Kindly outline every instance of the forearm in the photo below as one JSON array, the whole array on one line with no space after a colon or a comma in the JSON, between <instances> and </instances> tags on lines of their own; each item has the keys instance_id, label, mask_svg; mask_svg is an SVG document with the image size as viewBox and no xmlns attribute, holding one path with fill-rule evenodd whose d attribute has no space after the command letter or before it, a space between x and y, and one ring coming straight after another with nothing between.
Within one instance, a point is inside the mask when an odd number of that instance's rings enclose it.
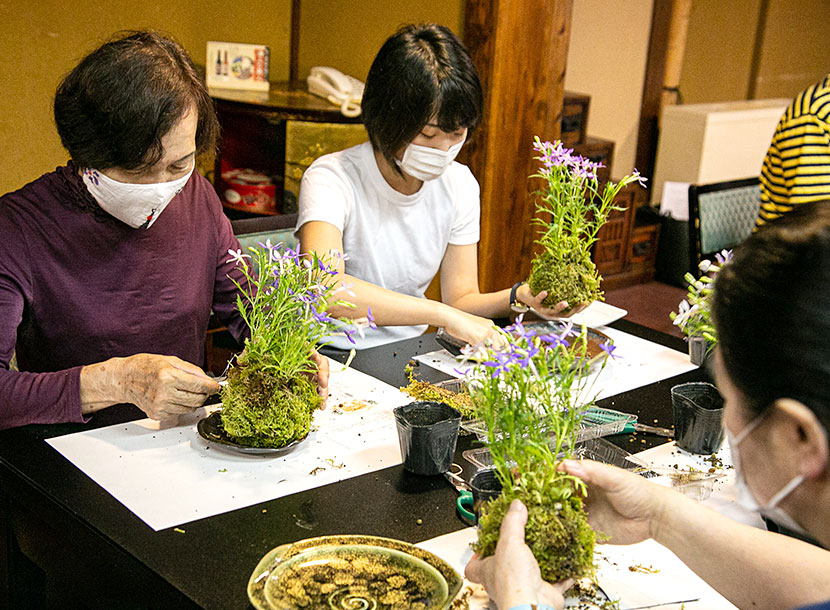
<instances>
[{"instance_id":1,"label":"forearm","mask_svg":"<svg viewBox=\"0 0 830 610\"><path fill-rule=\"evenodd\" d=\"M112 405L128 401L125 382L121 379L117 371L123 359L119 358L113 358L102 362L85 366L81 369L80 380L81 411L85 414L90 414Z\"/></svg>"},{"instance_id":2,"label":"forearm","mask_svg":"<svg viewBox=\"0 0 830 610\"><path fill-rule=\"evenodd\" d=\"M738 523L704 507L680 494L666 494L666 501L654 535L657 541L671 550L697 574L739 608L770 609L791 608L826 600L830 592L827 584L830 571L830 552L799 540Z\"/></svg>"},{"instance_id":3,"label":"forearm","mask_svg":"<svg viewBox=\"0 0 830 610\"><path fill-rule=\"evenodd\" d=\"M448 306L433 300L406 295L389 290L346 274L338 274L336 280L343 288L335 294L339 300L348 302L354 306L332 304L329 308L329 313L336 317L354 319L366 317L370 307L375 323L380 326L411 325L427 324L438 327L445 325ZM352 294L347 294L346 287Z\"/></svg>"},{"instance_id":4,"label":"forearm","mask_svg":"<svg viewBox=\"0 0 830 610\"><path fill-rule=\"evenodd\" d=\"M504 318L509 316L511 312L509 298L510 300L510 289L505 289L500 291L488 293L473 292L469 292L453 299L446 299L447 304L455 308L480 317L493 319L496 318Z\"/></svg>"},{"instance_id":5,"label":"forearm","mask_svg":"<svg viewBox=\"0 0 830 610\"><path fill-rule=\"evenodd\" d=\"M79 385L80 367L47 373L20 372L0 369L0 430L30 424L69 422L84 422L79 401Z\"/></svg>"}]
</instances>

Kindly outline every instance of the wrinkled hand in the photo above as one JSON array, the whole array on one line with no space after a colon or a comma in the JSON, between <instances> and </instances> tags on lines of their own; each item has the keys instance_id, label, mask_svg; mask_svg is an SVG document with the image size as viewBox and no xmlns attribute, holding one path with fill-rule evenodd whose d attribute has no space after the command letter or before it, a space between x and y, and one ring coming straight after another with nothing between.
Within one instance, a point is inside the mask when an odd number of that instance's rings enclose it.
<instances>
[{"instance_id":1,"label":"wrinkled hand","mask_svg":"<svg viewBox=\"0 0 830 610\"><path fill-rule=\"evenodd\" d=\"M165 356L153 354L138 354L118 360L111 381L117 390L121 391L125 401L136 405L151 418L157 420L169 419L185 413L189 413L203 404L208 396L217 393L221 387L216 381L204 373L199 367L173 356Z\"/></svg>"},{"instance_id":2,"label":"wrinkled hand","mask_svg":"<svg viewBox=\"0 0 830 610\"><path fill-rule=\"evenodd\" d=\"M665 488L650 482L638 475L619 468L588 460L564 460L561 466L563 470L585 482L587 486L587 496L585 502L589 523L597 531L611 537L608 542L615 544L631 544L653 537L655 525L659 519L666 493L672 493L669 488Z\"/></svg>"},{"instance_id":3,"label":"wrinkled hand","mask_svg":"<svg viewBox=\"0 0 830 610\"><path fill-rule=\"evenodd\" d=\"M311 360L316 364L317 372L314 376L316 380L318 395L322 397L323 400L320 407L321 409L325 409L327 399L329 394L328 390L329 376L329 363L327 358L315 350L311 354Z\"/></svg>"},{"instance_id":4,"label":"wrinkled hand","mask_svg":"<svg viewBox=\"0 0 830 610\"><path fill-rule=\"evenodd\" d=\"M473 315L450 307L450 311L444 325L446 331L451 335L471 345L477 345L481 344L496 349L506 347L507 339L503 331L493 324L492 320Z\"/></svg>"},{"instance_id":5,"label":"wrinkled hand","mask_svg":"<svg viewBox=\"0 0 830 610\"><path fill-rule=\"evenodd\" d=\"M527 521L527 509L519 500L513 500L504 518L500 530L500 534L494 555L485 559L476 554L466 566L465 575L469 580L483 585L500 610L508 610L517 605L523 604L544 603L558 609L564 606L563 594L572 584L572 580L551 584L542 580L539 567L530 549L525 543L525 525Z\"/></svg>"},{"instance_id":6,"label":"wrinkled hand","mask_svg":"<svg viewBox=\"0 0 830 610\"><path fill-rule=\"evenodd\" d=\"M536 295L533 294L528 284L524 283L517 289L516 296L518 300L532 308L540 317L557 319L570 317L585 309L591 303L578 303L572 307L567 301L558 302L552 309L541 304L548 295L548 291L542 291Z\"/></svg>"}]
</instances>

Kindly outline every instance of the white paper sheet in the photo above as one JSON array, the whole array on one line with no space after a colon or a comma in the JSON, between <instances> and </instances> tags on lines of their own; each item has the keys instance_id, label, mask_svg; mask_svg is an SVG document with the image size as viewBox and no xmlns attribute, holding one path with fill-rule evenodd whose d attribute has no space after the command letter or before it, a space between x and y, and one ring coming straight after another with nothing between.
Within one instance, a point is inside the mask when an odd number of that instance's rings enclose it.
<instances>
[{"instance_id":1,"label":"white paper sheet","mask_svg":"<svg viewBox=\"0 0 830 610\"><path fill-rule=\"evenodd\" d=\"M685 604L685 608L730 609L735 607L701 579L669 550L651 539L632 545L597 545L595 555L598 567L597 577L601 587L611 599L619 599L621 610L669 605Z\"/></svg>"},{"instance_id":2,"label":"white paper sheet","mask_svg":"<svg viewBox=\"0 0 830 610\"><path fill-rule=\"evenodd\" d=\"M664 182L660 207L660 214L670 216L675 219L681 221L689 221L689 203L688 194L690 183L667 181Z\"/></svg>"},{"instance_id":3,"label":"white paper sheet","mask_svg":"<svg viewBox=\"0 0 830 610\"><path fill-rule=\"evenodd\" d=\"M570 319L577 325L582 325L594 328L607 325L626 316L628 312L624 309L609 304L601 301L594 301L584 310L574 315Z\"/></svg>"},{"instance_id":4,"label":"white paper sheet","mask_svg":"<svg viewBox=\"0 0 830 610\"><path fill-rule=\"evenodd\" d=\"M54 438L46 441L156 531L400 464L401 458L392 409L412 400L393 387L353 369L343 370L343 365L330 360L330 396L327 409L316 413L312 431L304 442L284 457L243 455L209 446L197 433L194 423L206 413L202 410L179 421L179 425L162 429L158 422L146 419ZM366 405L357 411L338 410L337 405L353 403L356 398Z\"/></svg>"},{"instance_id":5,"label":"white paper sheet","mask_svg":"<svg viewBox=\"0 0 830 610\"><path fill-rule=\"evenodd\" d=\"M616 347L612 358L608 359L605 368L597 374L590 392L591 396L596 394L598 399L606 398L680 374L696 368L691 362L687 353L680 352L612 328L603 327L599 329L611 339ZM413 357L415 360L453 376L460 377L471 368L469 364L460 362L445 349ZM588 380L589 386L593 380Z\"/></svg>"}]
</instances>

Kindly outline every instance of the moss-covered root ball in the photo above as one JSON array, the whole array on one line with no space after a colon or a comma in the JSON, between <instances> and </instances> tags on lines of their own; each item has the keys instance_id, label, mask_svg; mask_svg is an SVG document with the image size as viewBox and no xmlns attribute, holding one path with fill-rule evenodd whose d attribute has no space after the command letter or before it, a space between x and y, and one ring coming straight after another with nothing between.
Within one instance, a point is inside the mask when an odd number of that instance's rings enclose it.
<instances>
[{"instance_id":1,"label":"moss-covered root ball","mask_svg":"<svg viewBox=\"0 0 830 610\"><path fill-rule=\"evenodd\" d=\"M572 496L566 500L548 505L537 502L531 497L512 494L503 494L486 504L484 514L479 521L480 531L474 550L484 556L492 555L495 551L501 523L513 499L520 499L529 508L525 539L540 567L542 578L550 583L572 578L579 578L592 575L595 570L593 559L596 534L588 524L581 497Z\"/></svg>"},{"instance_id":2,"label":"moss-covered root ball","mask_svg":"<svg viewBox=\"0 0 830 610\"><path fill-rule=\"evenodd\" d=\"M222 424L226 433L243 445L255 447L279 448L308 435L314 412L322 400L318 394L313 380L303 377L287 380L269 374L255 367L233 367L229 373L228 382L222 391L223 408L222 415Z\"/></svg>"},{"instance_id":3,"label":"moss-covered root ball","mask_svg":"<svg viewBox=\"0 0 830 610\"><path fill-rule=\"evenodd\" d=\"M581 303L587 303L601 298L600 277L593 262L588 255L583 255L578 252L567 252L560 255L544 252L533 260L532 268L528 281L529 286L534 295L546 289L549 295L543 300L543 306L552 307L565 300L572 306Z\"/></svg>"}]
</instances>

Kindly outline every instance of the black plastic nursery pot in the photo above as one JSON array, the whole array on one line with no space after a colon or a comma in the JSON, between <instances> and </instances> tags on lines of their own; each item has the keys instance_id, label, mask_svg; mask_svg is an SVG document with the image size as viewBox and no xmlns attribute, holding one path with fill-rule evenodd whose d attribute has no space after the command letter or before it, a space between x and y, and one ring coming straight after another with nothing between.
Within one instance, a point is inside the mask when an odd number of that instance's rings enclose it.
<instances>
[{"instance_id":1,"label":"black plastic nursery pot","mask_svg":"<svg viewBox=\"0 0 830 610\"><path fill-rule=\"evenodd\" d=\"M477 471L470 480L470 485L473 498L473 511L476 517L477 523L480 517L483 505L499 496L502 491L502 485L496 474L496 470L492 468L488 468Z\"/></svg>"},{"instance_id":2,"label":"black plastic nursery pot","mask_svg":"<svg viewBox=\"0 0 830 610\"><path fill-rule=\"evenodd\" d=\"M408 471L420 475L439 475L449 470L453 460L461 417L457 410L442 402L415 402L395 408L394 412L404 468Z\"/></svg>"},{"instance_id":3,"label":"black plastic nursery pot","mask_svg":"<svg viewBox=\"0 0 830 610\"><path fill-rule=\"evenodd\" d=\"M677 385L671 388L672 405L674 414L675 438L677 446L692 453L706 455L718 452L724 440L723 415L723 399L715 386L704 382L690 382Z\"/></svg>"}]
</instances>

